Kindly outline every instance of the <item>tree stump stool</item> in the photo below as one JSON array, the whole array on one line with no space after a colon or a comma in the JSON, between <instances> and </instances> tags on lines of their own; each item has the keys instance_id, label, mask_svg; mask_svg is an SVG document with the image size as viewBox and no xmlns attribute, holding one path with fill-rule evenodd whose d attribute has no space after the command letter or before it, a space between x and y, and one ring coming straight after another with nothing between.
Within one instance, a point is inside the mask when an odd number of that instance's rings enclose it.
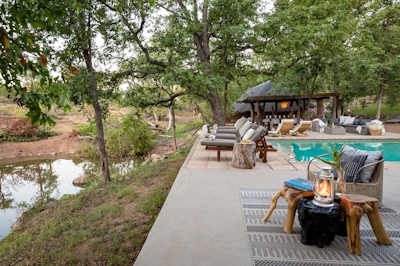
<instances>
[{"instance_id":1,"label":"tree stump stool","mask_svg":"<svg viewBox=\"0 0 400 266\"><path fill-rule=\"evenodd\" d=\"M337 231L339 227L341 211L339 207L339 203L335 202L334 201L333 206L322 207L318 206L313 203L313 197L308 198L303 198L299 200L298 207L298 217L301 227L301 243L308 245L312 245L316 244L320 249L325 245L329 245L334 239Z\"/></svg>"},{"instance_id":2,"label":"tree stump stool","mask_svg":"<svg viewBox=\"0 0 400 266\"><path fill-rule=\"evenodd\" d=\"M276 207L277 201L280 196L284 198L288 204L288 209L285 222L284 229L285 233L292 233L293 225L296 211L299 200L304 197L314 197L314 191L303 191L293 188L284 185L271 199L272 204L267 213L263 219L264 222L267 222L272 213Z\"/></svg>"},{"instance_id":3,"label":"tree stump stool","mask_svg":"<svg viewBox=\"0 0 400 266\"><path fill-rule=\"evenodd\" d=\"M232 166L236 168L245 169L251 169L255 167L256 161L255 157L256 153L256 144L253 142L249 143L235 143L233 148L232 157Z\"/></svg>"},{"instance_id":4,"label":"tree stump stool","mask_svg":"<svg viewBox=\"0 0 400 266\"><path fill-rule=\"evenodd\" d=\"M359 228L360 224L361 216L365 213L367 213L368 218L378 243L390 245L392 242L385 230L382 223L378 210L377 199L375 198L362 195L344 194L339 196L341 200L341 205L340 203L341 210L346 216L346 227L348 242L348 253L356 253L357 255L361 255L361 245Z\"/></svg>"}]
</instances>

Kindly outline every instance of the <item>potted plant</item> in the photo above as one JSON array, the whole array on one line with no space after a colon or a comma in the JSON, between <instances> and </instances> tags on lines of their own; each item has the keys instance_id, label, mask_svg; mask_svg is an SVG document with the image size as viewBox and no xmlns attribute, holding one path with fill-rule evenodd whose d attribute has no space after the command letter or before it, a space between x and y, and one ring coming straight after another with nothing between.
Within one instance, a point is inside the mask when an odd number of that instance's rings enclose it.
<instances>
[{"instance_id":1,"label":"potted plant","mask_svg":"<svg viewBox=\"0 0 400 266\"><path fill-rule=\"evenodd\" d=\"M331 166L332 168L337 170L337 172L338 176L337 181L340 187L341 193L343 194L345 193L345 189L343 181L343 173L345 169L346 168L342 166L342 163L341 158L344 152L344 148L347 144L343 144L339 147L336 146L336 145L330 144L329 145L325 145L324 148L328 153L323 155L317 156L315 157L317 158L321 161ZM327 160L326 157L331 157ZM352 156L349 156L349 160L350 158ZM343 165L347 165L347 162L346 164Z\"/></svg>"}]
</instances>

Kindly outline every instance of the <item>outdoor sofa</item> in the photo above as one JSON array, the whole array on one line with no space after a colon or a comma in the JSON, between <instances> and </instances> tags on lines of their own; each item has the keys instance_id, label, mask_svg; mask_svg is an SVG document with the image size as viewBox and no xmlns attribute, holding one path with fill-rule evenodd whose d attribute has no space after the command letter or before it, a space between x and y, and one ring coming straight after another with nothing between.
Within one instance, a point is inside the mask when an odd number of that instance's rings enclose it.
<instances>
[{"instance_id":1,"label":"outdoor sofa","mask_svg":"<svg viewBox=\"0 0 400 266\"><path fill-rule=\"evenodd\" d=\"M344 127L346 129L346 133L351 133L363 135L371 135L369 130L369 126L375 124L373 121L372 123L370 119L360 119L352 117L346 117L342 118L341 116L341 118L319 119L326 124L326 127L330 125L333 121L334 126ZM315 131L320 132L321 127L319 121L313 121L312 124L312 130Z\"/></svg>"}]
</instances>

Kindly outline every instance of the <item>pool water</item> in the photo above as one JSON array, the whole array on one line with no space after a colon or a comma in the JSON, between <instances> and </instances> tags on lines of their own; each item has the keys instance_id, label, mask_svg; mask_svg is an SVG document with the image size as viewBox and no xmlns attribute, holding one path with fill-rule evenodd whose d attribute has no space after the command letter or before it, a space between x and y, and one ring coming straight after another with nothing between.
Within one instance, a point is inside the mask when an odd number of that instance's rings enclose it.
<instances>
[{"instance_id":1,"label":"pool water","mask_svg":"<svg viewBox=\"0 0 400 266\"><path fill-rule=\"evenodd\" d=\"M361 150L372 151L378 151L383 150L383 156L386 162L400 162L400 140L381 140L377 141L375 140L361 141L347 140L342 142L334 141L320 141L316 140L310 141L303 141L283 140L281 141L269 141L272 145L279 149L284 151L289 154L290 146L293 146L297 161L309 161L316 156L321 155L328 152L323 148L322 144L333 144L337 145L346 144L350 146Z\"/></svg>"}]
</instances>

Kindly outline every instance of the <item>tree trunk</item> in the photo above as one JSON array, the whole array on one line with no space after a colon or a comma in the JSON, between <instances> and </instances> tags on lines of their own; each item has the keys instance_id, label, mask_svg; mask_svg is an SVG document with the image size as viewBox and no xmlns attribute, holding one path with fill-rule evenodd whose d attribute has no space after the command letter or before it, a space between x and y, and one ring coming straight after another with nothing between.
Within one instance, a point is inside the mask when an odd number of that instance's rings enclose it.
<instances>
[{"instance_id":1,"label":"tree trunk","mask_svg":"<svg viewBox=\"0 0 400 266\"><path fill-rule=\"evenodd\" d=\"M338 96L337 98L336 105L336 118L339 118L342 114L342 107L341 100Z\"/></svg>"},{"instance_id":2,"label":"tree trunk","mask_svg":"<svg viewBox=\"0 0 400 266\"><path fill-rule=\"evenodd\" d=\"M168 111L168 126L166 130L167 132L171 130L172 126L172 119L173 121L172 114L172 106L173 105L169 106Z\"/></svg>"},{"instance_id":3,"label":"tree trunk","mask_svg":"<svg viewBox=\"0 0 400 266\"><path fill-rule=\"evenodd\" d=\"M252 103L250 103L250 115L254 122L255 117L254 110L254 104Z\"/></svg>"},{"instance_id":4,"label":"tree trunk","mask_svg":"<svg viewBox=\"0 0 400 266\"><path fill-rule=\"evenodd\" d=\"M263 123L263 114L261 108L260 102L258 101L257 100L257 104L256 106L257 110L257 114L256 119L255 121L253 120L255 122L259 125L262 125Z\"/></svg>"},{"instance_id":5,"label":"tree trunk","mask_svg":"<svg viewBox=\"0 0 400 266\"><path fill-rule=\"evenodd\" d=\"M153 108L153 111L154 121L157 122L159 121L159 115L157 113L155 108Z\"/></svg>"},{"instance_id":6,"label":"tree trunk","mask_svg":"<svg viewBox=\"0 0 400 266\"><path fill-rule=\"evenodd\" d=\"M301 99L299 98L297 102L297 108L298 106L297 115L297 119L299 120L296 120L300 122L301 112Z\"/></svg>"},{"instance_id":7,"label":"tree trunk","mask_svg":"<svg viewBox=\"0 0 400 266\"><path fill-rule=\"evenodd\" d=\"M91 44L89 39L88 42L88 49L83 49L83 54L88 72L90 73L91 80L90 81L90 86L92 98L92 103L95 113L95 119L98 136L97 134L100 157L100 161L103 184L106 184L111 181L110 176L108 160L105 145L104 133L103 129L101 109L98 99L98 94L97 83L92 63L91 48Z\"/></svg>"},{"instance_id":8,"label":"tree trunk","mask_svg":"<svg viewBox=\"0 0 400 266\"><path fill-rule=\"evenodd\" d=\"M380 120L381 110L383 98L384 89L384 85L382 84L381 83L378 95L377 104L377 108L376 115L375 119L378 120Z\"/></svg>"},{"instance_id":9,"label":"tree trunk","mask_svg":"<svg viewBox=\"0 0 400 266\"><path fill-rule=\"evenodd\" d=\"M337 107L338 97L336 96L334 96L332 100L332 104L331 117L333 118L337 118Z\"/></svg>"},{"instance_id":10,"label":"tree trunk","mask_svg":"<svg viewBox=\"0 0 400 266\"><path fill-rule=\"evenodd\" d=\"M224 101L223 112L223 116L226 118L227 109L228 97L227 93L228 89L228 82L225 83L224 94Z\"/></svg>"},{"instance_id":11,"label":"tree trunk","mask_svg":"<svg viewBox=\"0 0 400 266\"><path fill-rule=\"evenodd\" d=\"M172 101L170 106L169 109L171 113L172 119L172 131L173 141L174 151L176 154L177 150L176 133L176 131L175 117L174 108L174 101Z\"/></svg>"},{"instance_id":12,"label":"tree trunk","mask_svg":"<svg viewBox=\"0 0 400 266\"><path fill-rule=\"evenodd\" d=\"M325 118L324 113L324 103L323 99L318 99L317 102L317 118Z\"/></svg>"},{"instance_id":13,"label":"tree trunk","mask_svg":"<svg viewBox=\"0 0 400 266\"><path fill-rule=\"evenodd\" d=\"M223 112L221 104L219 95L217 89L213 88L210 88L210 93L208 93L207 92L206 97L210 104L212 112L213 120L216 124L221 125L225 125L226 121L226 119L224 115L223 116Z\"/></svg>"}]
</instances>

